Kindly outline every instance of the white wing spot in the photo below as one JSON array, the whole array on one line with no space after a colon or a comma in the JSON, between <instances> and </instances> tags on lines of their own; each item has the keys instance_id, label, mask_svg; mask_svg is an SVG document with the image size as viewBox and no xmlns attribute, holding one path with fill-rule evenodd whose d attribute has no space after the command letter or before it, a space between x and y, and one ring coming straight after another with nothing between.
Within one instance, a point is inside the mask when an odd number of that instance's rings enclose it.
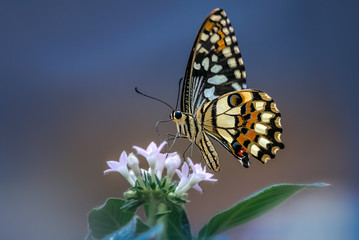
<instances>
[{"instance_id":1,"label":"white wing spot","mask_svg":"<svg viewBox=\"0 0 359 240\"><path fill-rule=\"evenodd\" d=\"M204 33L201 34L201 39L202 41L206 41L209 37L209 35Z\"/></svg>"},{"instance_id":2,"label":"white wing spot","mask_svg":"<svg viewBox=\"0 0 359 240\"><path fill-rule=\"evenodd\" d=\"M232 56L232 55L231 51L229 47L225 47L222 51L223 55L228 58L228 57Z\"/></svg>"},{"instance_id":3,"label":"white wing spot","mask_svg":"<svg viewBox=\"0 0 359 240\"><path fill-rule=\"evenodd\" d=\"M210 100L217 99L215 98L219 97L214 95L215 88L214 86L210 88L204 90L204 96Z\"/></svg>"},{"instance_id":4,"label":"white wing spot","mask_svg":"<svg viewBox=\"0 0 359 240\"><path fill-rule=\"evenodd\" d=\"M201 66L199 63L194 62L194 69L199 70L200 70Z\"/></svg>"},{"instance_id":5,"label":"white wing spot","mask_svg":"<svg viewBox=\"0 0 359 240\"><path fill-rule=\"evenodd\" d=\"M242 73L242 78L246 78L246 74L244 70Z\"/></svg>"},{"instance_id":6,"label":"white wing spot","mask_svg":"<svg viewBox=\"0 0 359 240\"><path fill-rule=\"evenodd\" d=\"M240 52L238 46L234 46L234 52L237 54L241 53Z\"/></svg>"},{"instance_id":7,"label":"white wing spot","mask_svg":"<svg viewBox=\"0 0 359 240\"><path fill-rule=\"evenodd\" d=\"M225 41L227 45L231 45L232 42L230 37L228 35L226 38L225 36Z\"/></svg>"},{"instance_id":8,"label":"white wing spot","mask_svg":"<svg viewBox=\"0 0 359 240\"><path fill-rule=\"evenodd\" d=\"M232 68L238 67L237 66L237 64L235 58L231 58L227 60L228 65Z\"/></svg>"},{"instance_id":9,"label":"white wing spot","mask_svg":"<svg viewBox=\"0 0 359 240\"><path fill-rule=\"evenodd\" d=\"M261 136L258 141L258 142L263 148L267 149L267 144L268 144L272 143L267 139L266 138Z\"/></svg>"},{"instance_id":10,"label":"white wing spot","mask_svg":"<svg viewBox=\"0 0 359 240\"><path fill-rule=\"evenodd\" d=\"M209 58L207 57L203 59L202 64L202 65L206 71L208 71L209 65Z\"/></svg>"},{"instance_id":11,"label":"white wing spot","mask_svg":"<svg viewBox=\"0 0 359 240\"><path fill-rule=\"evenodd\" d=\"M262 121L266 123L269 123L271 118L274 117L274 114L270 112L266 112L262 114L261 117Z\"/></svg>"},{"instance_id":12,"label":"white wing spot","mask_svg":"<svg viewBox=\"0 0 359 240\"><path fill-rule=\"evenodd\" d=\"M221 16L219 15L213 15L209 18L213 21L218 22L220 20Z\"/></svg>"},{"instance_id":13,"label":"white wing spot","mask_svg":"<svg viewBox=\"0 0 359 240\"><path fill-rule=\"evenodd\" d=\"M213 43L216 43L220 38L221 37L217 34L213 34L215 35L211 36L210 40L212 44Z\"/></svg>"},{"instance_id":14,"label":"white wing spot","mask_svg":"<svg viewBox=\"0 0 359 240\"><path fill-rule=\"evenodd\" d=\"M196 49L197 52L201 47L201 44L199 44L201 43L197 44Z\"/></svg>"},{"instance_id":15,"label":"white wing spot","mask_svg":"<svg viewBox=\"0 0 359 240\"><path fill-rule=\"evenodd\" d=\"M255 132L266 135L267 133L267 128L268 128L267 126L260 123L256 123L254 127Z\"/></svg>"},{"instance_id":16,"label":"white wing spot","mask_svg":"<svg viewBox=\"0 0 359 240\"><path fill-rule=\"evenodd\" d=\"M258 155L259 150L260 152L260 148L256 145L252 144L254 145L251 145L250 151L253 156L257 157Z\"/></svg>"},{"instance_id":17,"label":"white wing spot","mask_svg":"<svg viewBox=\"0 0 359 240\"><path fill-rule=\"evenodd\" d=\"M222 70L223 67L221 65L215 64L215 65L211 67L211 72L213 73L217 73Z\"/></svg>"},{"instance_id":18,"label":"white wing spot","mask_svg":"<svg viewBox=\"0 0 359 240\"><path fill-rule=\"evenodd\" d=\"M232 41L235 42L238 40L236 38L233 34L232 39Z\"/></svg>"},{"instance_id":19,"label":"white wing spot","mask_svg":"<svg viewBox=\"0 0 359 240\"><path fill-rule=\"evenodd\" d=\"M226 76L224 75L217 75L215 76L214 76L208 79L208 83L212 84L217 85L221 84L227 81L228 80Z\"/></svg>"},{"instance_id":20,"label":"white wing spot","mask_svg":"<svg viewBox=\"0 0 359 240\"><path fill-rule=\"evenodd\" d=\"M240 65L241 65L245 64L243 63L243 59L241 58L239 58L238 61Z\"/></svg>"},{"instance_id":21,"label":"white wing spot","mask_svg":"<svg viewBox=\"0 0 359 240\"><path fill-rule=\"evenodd\" d=\"M254 104L255 109L258 111L262 111L264 108L266 104L266 102L262 101L255 101Z\"/></svg>"},{"instance_id":22,"label":"white wing spot","mask_svg":"<svg viewBox=\"0 0 359 240\"><path fill-rule=\"evenodd\" d=\"M230 22L228 18L226 20L228 25L229 23L230 25Z\"/></svg>"},{"instance_id":23,"label":"white wing spot","mask_svg":"<svg viewBox=\"0 0 359 240\"><path fill-rule=\"evenodd\" d=\"M229 31L233 33L233 31L234 31L232 26L230 26L229 29Z\"/></svg>"},{"instance_id":24,"label":"white wing spot","mask_svg":"<svg viewBox=\"0 0 359 240\"><path fill-rule=\"evenodd\" d=\"M226 28L223 28L222 30L225 35L229 35L229 31L228 28L224 27Z\"/></svg>"},{"instance_id":25,"label":"white wing spot","mask_svg":"<svg viewBox=\"0 0 359 240\"><path fill-rule=\"evenodd\" d=\"M222 26L226 26L226 22L223 18L220 22Z\"/></svg>"},{"instance_id":26,"label":"white wing spot","mask_svg":"<svg viewBox=\"0 0 359 240\"><path fill-rule=\"evenodd\" d=\"M232 88L236 90L236 91L241 90L242 90L242 88L239 83L235 82L231 84Z\"/></svg>"},{"instance_id":27,"label":"white wing spot","mask_svg":"<svg viewBox=\"0 0 359 240\"><path fill-rule=\"evenodd\" d=\"M212 55L212 62L217 62L218 58L218 56L216 55Z\"/></svg>"},{"instance_id":28,"label":"white wing spot","mask_svg":"<svg viewBox=\"0 0 359 240\"><path fill-rule=\"evenodd\" d=\"M199 48L201 49L197 52L202 53L208 54L209 53L208 50L202 47L203 48Z\"/></svg>"},{"instance_id":29,"label":"white wing spot","mask_svg":"<svg viewBox=\"0 0 359 240\"><path fill-rule=\"evenodd\" d=\"M241 79L241 73L238 69L234 71L235 78L237 79Z\"/></svg>"}]
</instances>

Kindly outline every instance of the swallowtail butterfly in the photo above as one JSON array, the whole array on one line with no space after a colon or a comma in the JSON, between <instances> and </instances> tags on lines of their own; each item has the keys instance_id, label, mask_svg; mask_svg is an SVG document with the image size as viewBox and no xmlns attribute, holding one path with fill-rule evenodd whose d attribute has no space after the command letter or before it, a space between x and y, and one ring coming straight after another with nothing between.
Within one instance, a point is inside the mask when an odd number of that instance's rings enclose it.
<instances>
[{"instance_id":1,"label":"swallowtail butterfly","mask_svg":"<svg viewBox=\"0 0 359 240\"><path fill-rule=\"evenodd\" d=\"M246 89L246 74L242 58L232 26L224 11L220 9L214 9L205 20L197 34L187 65L183 82L180 110L176 110L171 113L171 119L176 125L179 137L186 137L199 148L208 167L215 171L219 171L220 165L217 153L208 136L214 138L239 160L245 168L250 166L249 153L254 157L264 163L273 158L279 149L284 148L281 138L282 129L281 124L281 115L271 97L262 91Z\"/></svg>"}]
</instances>

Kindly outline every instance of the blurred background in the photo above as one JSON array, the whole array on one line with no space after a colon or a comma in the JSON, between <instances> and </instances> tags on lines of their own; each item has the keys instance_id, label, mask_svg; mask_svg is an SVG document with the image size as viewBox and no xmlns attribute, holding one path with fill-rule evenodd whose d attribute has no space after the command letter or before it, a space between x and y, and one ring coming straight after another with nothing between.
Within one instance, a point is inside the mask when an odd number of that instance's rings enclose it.
<instances>
[{"instance_id":1,"label":"blurred background","mask_svg":"<svg viewBox=\"0 0 359 240\"><path fill-rule=\"evenodd\" d=\"M119 174L103 175L108 160L117 160L123 150L131 153L133 144L145 148L152 141L159 142L154 126L156 121L169 118L170 109L164 105L135 94L134 86L175 106L178 81L183 76L195 35L206 16L216 7L225 9L234 28L247 70L248 87L265 91L275 99L282 115L284 149L279 152L276 159L265 165L253 160L251 168L245 169L219 145L215 144L221 160L221 171L216 173L217 183L202 183L204 193L190 192L190 202L186 206L193 233L197 232L215 212L226 209L244 197L272 184L281 183L308 183L320 181L330 183L330 188L304 190L268 214L223 234L234 239L359 239L359 200L357 151L359 127L358 99L359 51L359 2L354 0L332 1L239 0L231 1L0 1L0 239L83 239L87 231L87 213L110 197L120 197L129 186ZM181 153L190 143L186 140L178 140L174 149ZM160 134L176 131L173 123L161 125ZM203 160L195 148L192 157L197 163Z\"/></svg>"}]
</instances>

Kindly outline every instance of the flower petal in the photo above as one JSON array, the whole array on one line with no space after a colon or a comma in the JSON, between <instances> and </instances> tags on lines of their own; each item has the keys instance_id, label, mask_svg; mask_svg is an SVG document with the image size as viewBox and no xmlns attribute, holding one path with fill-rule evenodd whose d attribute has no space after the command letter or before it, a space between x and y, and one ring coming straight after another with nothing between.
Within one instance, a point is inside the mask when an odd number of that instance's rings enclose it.
<instances>
[{"instance_id":1,"label":"flower petal","mask_svg":"<svg viewBox=\"0 0 359 240\"><path fill-rule=\"evenodd\" d=\"M139 154L145 157L148 155L146 150L136 146L133 146L133 147L137 152Z\"/></svg>"},{"instance_id":2,"label":"flower petal","mask_svg":"<svg viewBox=\"0 0 359 240\"><path fill-rule=\"evenodd\" d=\"M116 172L117 170L120 166L119 162L111 160L112 161L108 161L106 162L107 164L110 168L111 169L115 170Z\"/></svg>"},{"instance_id":3,"label":"flower petal","mask_svg":"<svg viewBox=\"0 0 359 240\"><path fill-rule=\"evenodd\" d=\"M197 184L192 187L192 188L202 193L203 193L203 191L201 187L200 188L199 184Z\"/></svg>"}]
</instances>

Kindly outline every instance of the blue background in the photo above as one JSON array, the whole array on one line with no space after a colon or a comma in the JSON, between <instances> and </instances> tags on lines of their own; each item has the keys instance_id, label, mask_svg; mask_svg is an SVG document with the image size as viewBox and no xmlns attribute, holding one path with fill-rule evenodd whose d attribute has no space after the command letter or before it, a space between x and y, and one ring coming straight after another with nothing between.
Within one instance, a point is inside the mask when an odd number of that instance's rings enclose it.
<instances>
[{"instance_id":1,"label":"blue background","mask_svg":"<svg viewBox=\"0 0 359 240\"><path fill-rule=\"evenodd\" d=\"M156 121L169 118L170 108L134 93L134 86L175 106L178 81L183 75L195 36L205 17L216 7L225 9L235 30L246 68L248 87L265 91L275 99L282 113L283 137L286 149L279 152L277 158L265 165L254 161L250 169L245 169L219 145L215 144L221 160L221 171L214 176L220 180L216 183L202 183L205 193L190 192L190 203L186 205L193 232L197 232L213 214L230 206L240 199L268 185L284 182L305 183L320 181L331 183L331 187L324 190L305 190L270 213L224 234L235 239L357 239L359 192L358 183L358 109L359 3L355 1L308 1L262 0L238 1L0 1L0 239L82 239L87 231L87 212L104 202L106 198L113 196L121 197L128 185L120 175L114 174L103 176L107 160L117 159L123 150L131 152L133 144L144 148L152 141L159 143L154 127ZM177 142L174 150L181 152L188 146L188 141L182 140ZM161 134L175 131L175 126L171 123L161 126ZM198 151L194 149L192 159L197 162L202 161Z\"/></svg>"}]
</instances>

